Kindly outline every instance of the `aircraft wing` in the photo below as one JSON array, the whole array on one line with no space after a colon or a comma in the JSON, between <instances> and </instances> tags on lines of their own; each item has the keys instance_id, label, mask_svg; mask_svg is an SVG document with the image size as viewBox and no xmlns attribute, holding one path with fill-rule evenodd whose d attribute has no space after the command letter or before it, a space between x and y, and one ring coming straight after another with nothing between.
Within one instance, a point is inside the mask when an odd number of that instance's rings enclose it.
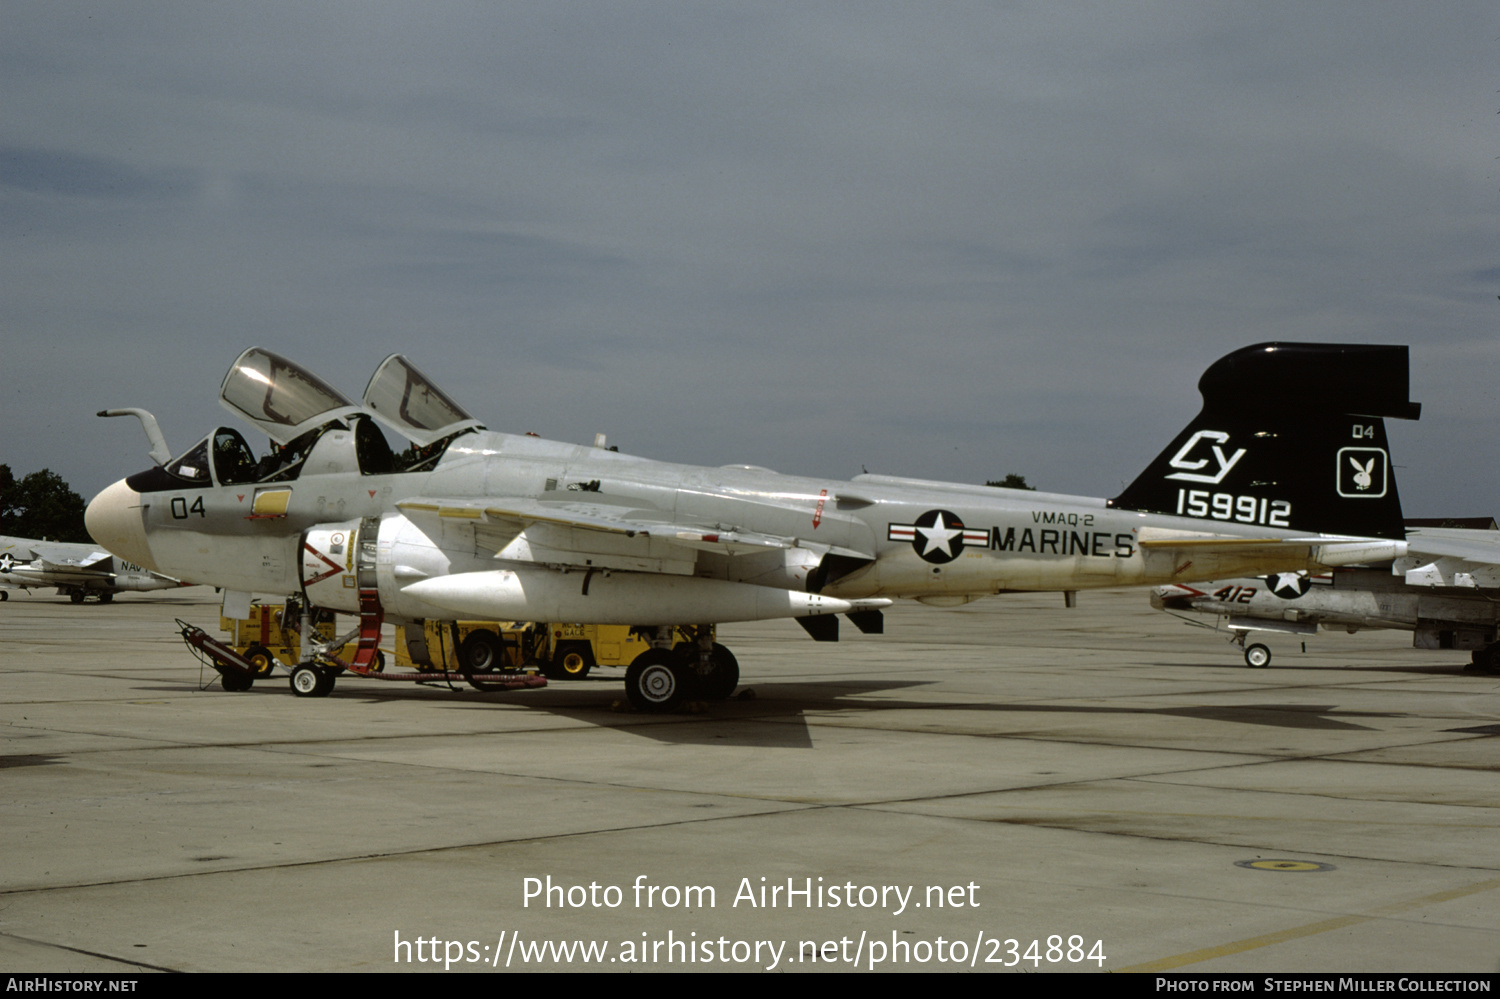
<instances>
[{"instance_id":1,"label":"aircraft wing","mask_svg":"<svg viewBox=\"0 0 1500 999\"><path fill-rule=\"evenodd\" d=\"M102 562L107 563L111 556L107 551L90 545L38 542L29 545L35 559L47 564L49 568L60 567L79 568L90 567ZM108 568L107 564L98 568Z\"/></svg>"},{"instance_id":2,"label":"aircraft wing","mask_svg":"<svg viewBox=\"0 0 1500 999\"><path fill-rule=\"evenodd\" d=\"M697 552L736 556L807 547L820 555L830 552L868 560L874 555L720 524L703 524L674 519L660 511L578 499L540 500L528 496L478 499L415 499L397 504L401 512L430 536L452 536L454 532L472 528L475 547L495 553L497 557L589 566L632 568L690 575Z\"/></svg>"},{"instance_id":3,"label":"aircraft wing","mask_svg":"<svg viewBox=\"0 0 1500 999\"><path fill-rule=\"evenodd\" d=\"M0 546L0 565L7 567L14 564L29 562L37 557L31 543L16 539L6 539Z\"/></svg>"},{"instance_id":4,"label":"aircraft wing","mask_svg":"<svg viewBox=\"0 0 1500 999\"><path fill-rule=\"evenodd\" d=\"M1425 554L1437 557L1456 557L1478 563L1500 564L1500 531L1459 529L1426 528L1409 530L1407 539L1409 551L1413 556Z\"/></svg>"},{"instance_id":5,"label":"aircraft wing","mask_svg":"<svg viewBox=\"0 0 1500 999\"><path fill-rule=\"evenodd\" d=\"M39 541L16 538L4 538L0 548L0 561L6 566L36 562L43 562L72 567L92 565L112 558L108 552L91 544L82 544Z\"/></svg>"},{"instance_id":6,"label":"aircraft wing","mask_svg":"<svg viewBox=\"0 0 1500 999\"><path fill-rule=\"evenodd\" d=\"M1415 528L1408 531L1408 555L1395 564L1393 571L1404 576L1409 585L1492 589L1500 587L1500 532L1487 530L1434 528Z\"/></svg>"},{"instance_id":7,"label":"aircraft wing","mask_svg":"<svg viewBox=\"0 0 1500 999\"><path fill-rule=\"evenodd\" d=\"M115 576L107 554L98 559L94 559L86 563L76 562L56 562L44 557L35 560L26 567L38 573L45 573L48 580L82 580L106 578Z\"/></svg>"}]
</instances>

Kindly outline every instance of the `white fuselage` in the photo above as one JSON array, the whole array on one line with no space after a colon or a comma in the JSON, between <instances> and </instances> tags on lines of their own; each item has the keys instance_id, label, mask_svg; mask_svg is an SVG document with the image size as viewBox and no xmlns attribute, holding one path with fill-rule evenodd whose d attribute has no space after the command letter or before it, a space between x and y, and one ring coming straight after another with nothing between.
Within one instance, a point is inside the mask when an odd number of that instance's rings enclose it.
<instances>
[{"instance_id":1,"label":"white fuselage","mask_svg":"<svg viewBox=\"0 0 1500 999\"><path fill-rule=\"evenodd\" d=\"M99 496L90 507L90 529L108 546L162 573L231 590L289 594L303 589L303 535L308 529L381 517L382 592L442 575L488 571L556 572L559 566L668 577L709 579L804 592L829 552L846 560L816 588L823 596L852 599L911 597L942 605L1007 591L1067 590L1200 579L1250 572L1303 569L1315 564L1316 544L1182 554L1182 549L1141 547L1147 538L1201 535L1268 536L1266 526L1216 517L1162 516L1112 509L1101 499L868 475L845 481L793 477L748 467L709 468L652 461L598 448L485 431L461 435L431 471L369 475L359 473L351 432L335 429L320 437L295 480L238 484L174 482L166 489L137 493L122 481ZM583 501L663 524L663 534L682 523L789 538L786 549L734 555L664 543L663 537L624 537L556 523L535 523L494 551L461 519L415 530L395 505L422 497Z\"/></svg>"}]
</instances>

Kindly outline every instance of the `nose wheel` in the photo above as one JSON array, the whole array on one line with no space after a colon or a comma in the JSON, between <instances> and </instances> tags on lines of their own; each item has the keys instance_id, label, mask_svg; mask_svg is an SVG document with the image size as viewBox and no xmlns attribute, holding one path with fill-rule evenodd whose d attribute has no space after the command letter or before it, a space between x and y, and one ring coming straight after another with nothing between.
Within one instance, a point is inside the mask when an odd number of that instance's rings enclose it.
<instances>
[{"instance_id":1,"label":"nose wheel","mask_svg":"<svg viewBox=\"0 0 1500 999\"><path fill-rule=\"evenodd\" d=\"M1271 651L1267 645L1259 642L1247 644L1248 631L1238 630L1230 640L1232 644L1236 644L1242 649L1245 663L1252 668L1264 668L1268 665L1272 657Z\"/></svg>"},{"instance_id":2,"label":"nose wheel","mask_svg":"<svg viewBox=\"0 0 1500 999\"><path fill-rule=\"evenodd\" d=\"M300 697L322 697L328 695L334 687L335 678L333 673L320 667L304 664L296 667L291 673L290 686L293 693Z\"/></svg>"},{"instance_id":3,"label":"nose wheel","mask_svg":"<svg viewBox=\"0 0 1500 999\"><path fill-rule=\"evenodd\" d=\"M1254 668L1265 668L1271 660L1271 652L1266 645L1259 643L1254 643L1245 648L1244 657L1247 665Z\"/></svg>"}]
</instances>

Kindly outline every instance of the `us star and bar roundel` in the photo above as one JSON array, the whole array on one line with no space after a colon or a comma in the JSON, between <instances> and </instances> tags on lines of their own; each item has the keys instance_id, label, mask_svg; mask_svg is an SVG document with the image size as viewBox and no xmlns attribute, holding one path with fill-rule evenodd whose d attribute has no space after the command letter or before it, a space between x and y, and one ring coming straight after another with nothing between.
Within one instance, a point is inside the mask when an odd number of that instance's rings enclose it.
<instances>
[{"instance_id":1,"label":"us star and bar roundel","mask_svg":"<svg viewBox=\"0 0 1500 999\"><path fill-rule=\"evenodd\" d=\"M947 563L958 557L966 545L988 546L990 538L989 529L966 529L962 521L957 515L945 510L933 510L922 514L913 524L888 524L888 540L911 542L916 553L926 561L937 564Z\"/></svg>"}]
</instances>

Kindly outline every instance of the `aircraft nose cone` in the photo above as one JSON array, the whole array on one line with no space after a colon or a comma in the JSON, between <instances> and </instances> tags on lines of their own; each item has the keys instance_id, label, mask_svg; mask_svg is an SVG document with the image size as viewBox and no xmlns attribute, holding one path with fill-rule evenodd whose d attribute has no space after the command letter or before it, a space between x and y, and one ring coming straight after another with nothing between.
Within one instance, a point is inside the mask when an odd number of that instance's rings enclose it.
<instances>
[{"instance_id":1,"label":"aircraft nose cone","mask_svg":"<svg viewBox=\"0 0 1500 999\"><path fill-rule=\"evenodd\" d=\"M91 537L100 545L115 555L152 570L157 570L148 545L140 501L142 497L122 479L103 490L89 504L85 512L85 523Z\"/></svg>"}]
</instances>

